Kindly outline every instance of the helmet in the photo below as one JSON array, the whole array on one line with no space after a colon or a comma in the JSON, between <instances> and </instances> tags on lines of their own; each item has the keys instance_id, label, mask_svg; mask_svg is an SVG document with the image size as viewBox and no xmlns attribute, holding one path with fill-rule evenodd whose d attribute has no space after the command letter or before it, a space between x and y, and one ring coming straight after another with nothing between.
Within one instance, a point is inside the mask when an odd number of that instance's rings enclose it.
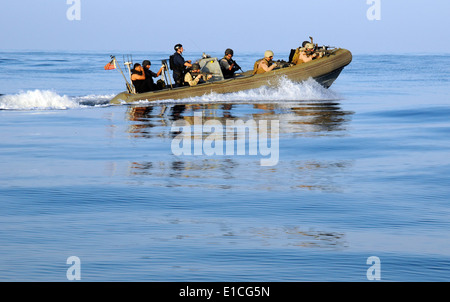
<instances>
[{"instance_id":1,"label":"helmet","mask_svg":"<svg viewBox=\"0 0 450 302\"><path fill-rule=\"evenodd\" d=\"M177 44L174 46L174 50L176 51L183 46L181 45L183 44Z\"/></svg>"},{"instance_id":2,"label":"helmet","mask_svg":"<svg viewBox=\"0 0 450 302\"><path fill-rule=\"evenodd\" d=\"M314 44L310 43L308 43L304 46L306 49L310 49L314 48Z\"/></svg>"},{"instance_id":3,"label":"helmet","mask_svg":"<svg viewBox=\"0 0 450 302\"><path fill-rule=\"evenodd\" d=\"M271 50L267 50L266 52L265 50L264 57L269 57L274 56L274 54Z\"/></svg>"},{"instance_id":4,"label":"helmet","mask_svg":"<svg viewBox=\"0 0 450 302\"><path fill-rule=\"evenodd\" d=\"M192 70L196 70L200 69L200 67L199 63L194 63L192 66Z\"/></svg>"},{"instance_id":5,"label":"helmet","mask_svg":"<svg viewBox=\"0 0 450 302\"><path fill-rule=\"evenodd\" d=\"M233 50L229 48L225 50L225 55L231 54L232 56L234 54Z\"/></svg>"}]
</instances>

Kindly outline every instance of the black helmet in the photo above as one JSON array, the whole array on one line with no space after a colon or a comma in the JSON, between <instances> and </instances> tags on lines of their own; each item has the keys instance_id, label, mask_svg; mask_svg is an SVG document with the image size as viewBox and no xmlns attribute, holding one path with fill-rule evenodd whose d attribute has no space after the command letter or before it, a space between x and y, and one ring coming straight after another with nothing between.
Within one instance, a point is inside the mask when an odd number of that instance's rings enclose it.
<instances>
[{"instance_id":1,"label":"black helmet","mask_svg":"<svg viewBox=\"0 0 450 302\"><path fill-rule=\"evenodd\" d=\"M232 56L234 54L233 50L229 48L225 50L225 55L231 54Z\"/></svg>"},{"instance_id":2,"label":"black helmet","mask_svg":"<svg viewBox=\"0 0 450 302\"><path fill-rule=\"evenodd\" d=\"M174 50L176 51L183 46L181 45L183 44L177 44L174 46Z\"/></svg>"}]
</instances>

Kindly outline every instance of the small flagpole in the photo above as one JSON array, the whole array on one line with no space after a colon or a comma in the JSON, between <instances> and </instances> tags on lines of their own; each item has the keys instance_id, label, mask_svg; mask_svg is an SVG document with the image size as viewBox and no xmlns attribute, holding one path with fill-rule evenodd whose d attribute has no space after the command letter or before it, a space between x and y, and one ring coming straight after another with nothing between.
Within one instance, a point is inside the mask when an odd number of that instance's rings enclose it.
<instances>
[{"instance_id":1,"label":"small flagpole","mask_svg":"<svg viewBox=\"0 0 450 302\"><path fill-rule=\"evenodd\" d=\"M124 78L126 82L127 89L130 91L128 92L135 93L135 89L134 86L129 83L122 70L115 57L116 56L111 56L114 62L115 66L117 66L118 67L120 72Z\"/></svg>"}]
</instances>

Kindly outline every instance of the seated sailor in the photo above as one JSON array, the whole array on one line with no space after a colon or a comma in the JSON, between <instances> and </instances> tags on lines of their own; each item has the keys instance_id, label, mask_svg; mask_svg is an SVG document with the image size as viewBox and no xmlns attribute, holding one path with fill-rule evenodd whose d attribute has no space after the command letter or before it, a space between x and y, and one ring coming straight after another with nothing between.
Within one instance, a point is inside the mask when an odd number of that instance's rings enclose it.
<instances>
[{"instance_id":1,"label":"seated sailor","mask_svg":"<svg viewBox=\"0 0 450 302\"><path fill-rule=\"evenodd\" d=\"M271 50L267 50L264 54L264 58L256 61L254 65L253 75L254 74L261 74L272 70L277 67L276 63L272 61L274 56L274 54Z\"/></svg>"},{"instance_id":2,"label":"seated sailor","mask_svg":"<svg viewBox=\"0 0 450 302\"><path fill-rule=\"evenodd\" d=\"M234 53L232 49L228 48L225 52L225 56L220 60L220 65L224 78L226 79L234 77L235 72L242 68L232 59Z\"/></svg>"},{"instance_id":3,"label":"seated sailor","mask_svg":"<svg viewBox=\"0 0 450 302\"><path fill-rule=\"evenodd\" d=\"M204 83L208 80L212 78L212 75L205 75L200 72L200 65L197 63L193 63L190 71L186 73L184 80L189 86L195 86L200 83Z\"/></svg>"},{"instance_id":4,"label":"seated sailor","mask_svg":"<svg viewBox=\"0 0 450 302\"><path fill-rule=\"evenodd\" d=\"M134 67L131 71L131 80L135 88L136 93L142 93L147 92L152 90L152 86L150 81L149 80L146 76L143 67L138 63L134 63Z\"/></svg>"},{"instance_id":5,"label":"seated sailor","mask_svg":"<svg viewBox=\"0 0 450 302\"><path fill-rule=\"evenodd\" d=\"M148 82L151 89L152 90L158 90L158 88L156 84L154 82L153 78L155 78L159 77L163 70L164 66L161 66L161 67L157 73L154 72L150 70L151 66L151 62L148 60L144 60L142 64L145 73L146 79Z\"/></svg>"}]
</instances>

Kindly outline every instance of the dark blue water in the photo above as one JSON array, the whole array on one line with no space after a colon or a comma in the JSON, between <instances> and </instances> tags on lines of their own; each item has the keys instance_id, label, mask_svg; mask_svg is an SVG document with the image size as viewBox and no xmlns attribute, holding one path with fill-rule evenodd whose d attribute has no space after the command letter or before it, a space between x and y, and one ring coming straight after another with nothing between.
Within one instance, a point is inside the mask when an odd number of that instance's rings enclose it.
<instances>
[{"instance_id":1,"label":"dark blue water","mask_svg":"<svg viewBox=\"0 0 450 302\"><path fill-rule=\"evenodd\" d=\"M367 281L368 257L375 256L380 259L381 281L448 281L450 276L450 106L449 93L450 55L410 55L380 56L357 55L328 91L311 81L298 84L283 79L274 87L224 95L212 95L176 101L109 106L108 101L125 87L118 71L104 71L103 66L110 60L108 53L0 52L0 159L0 281L67 281L67 257L76 256L81 260L81 280L86 281ZM204 121L255 120L279 121L279 162L273 166L260 166L261 155L174 155L170 147L175 135L170 127L177 120L191 121L201 111ZM251 68L258 54L236 54L236 59L245 70ZM157 60L166 54L135 54L134 61L153 60L152 70L158 70ZM194 60L196 54L186 54Z\"/></svg>"}]
</instances>

